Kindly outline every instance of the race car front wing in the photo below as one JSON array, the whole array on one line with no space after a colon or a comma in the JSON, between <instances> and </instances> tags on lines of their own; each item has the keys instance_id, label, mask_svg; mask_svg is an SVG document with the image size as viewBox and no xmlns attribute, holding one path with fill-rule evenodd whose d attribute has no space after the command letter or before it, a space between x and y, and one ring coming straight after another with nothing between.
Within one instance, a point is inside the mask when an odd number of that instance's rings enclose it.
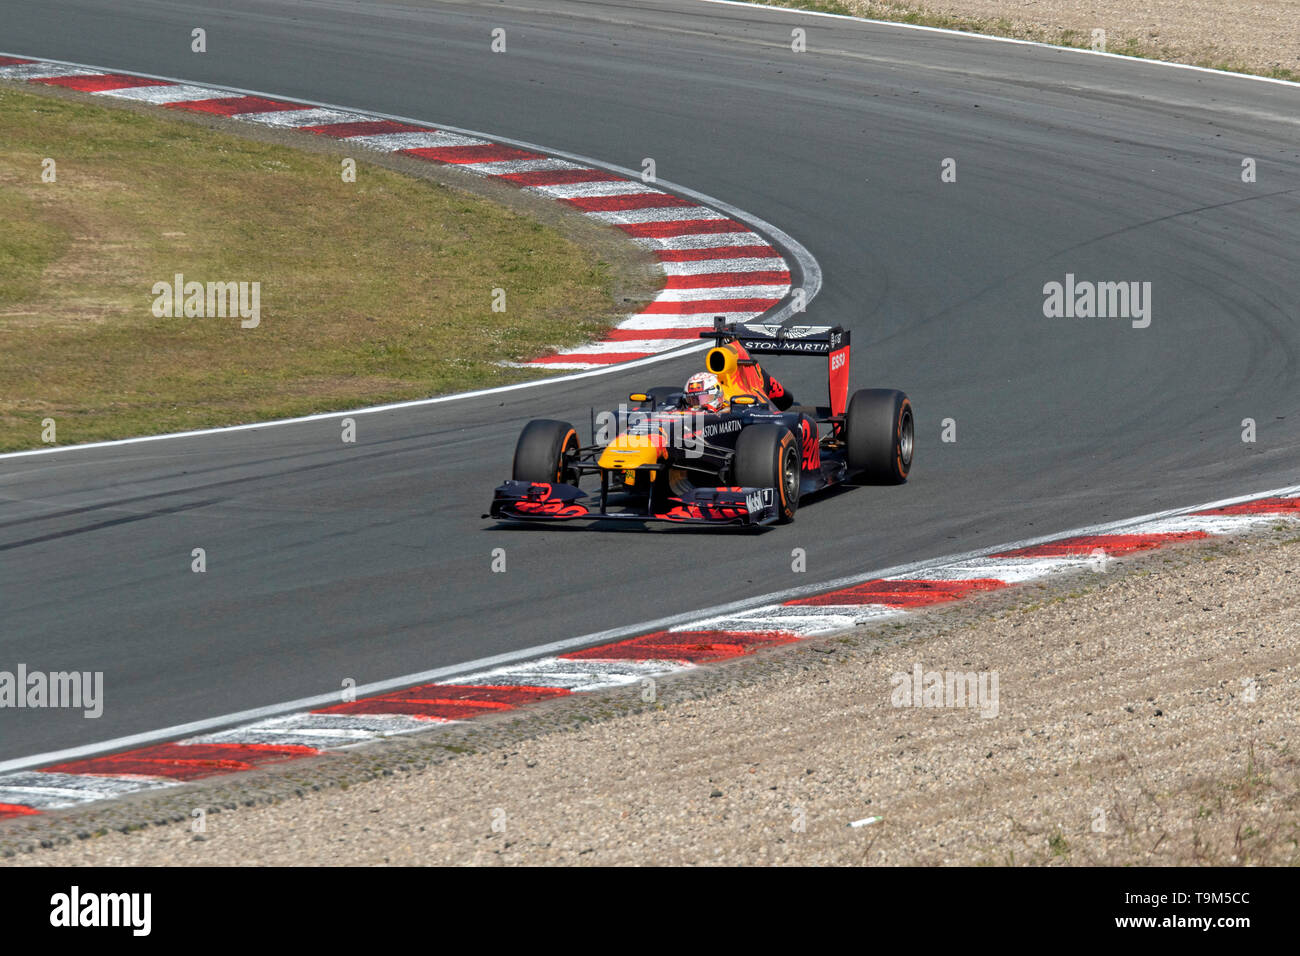
<instances>
[{"instance_id":1,"label":"race car front wing","mask_svg":"<svg viewBox=\"0 0 1300 956\"><path fill-rule=\"evenodd\" d=\"M600 520L636 521L662 521L683 524L758 526L777 521L776 489L744 487L699 488L682 495L669 498L660 510L630 508L622 511L611 511L583 504L579 499L586 498L587 494L574 485L510 480L495 489L488 517L507 520L533 521Z\"/></svg>"}]
</instances>

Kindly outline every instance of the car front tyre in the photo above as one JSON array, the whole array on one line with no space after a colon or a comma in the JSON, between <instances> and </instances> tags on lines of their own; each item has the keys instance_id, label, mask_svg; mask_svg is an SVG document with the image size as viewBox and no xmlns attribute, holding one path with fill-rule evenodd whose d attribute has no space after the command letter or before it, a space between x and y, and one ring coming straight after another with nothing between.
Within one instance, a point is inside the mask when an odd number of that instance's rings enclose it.
<instances>
[{"instance_id":1,"label":"car front tyre","mask_svg":"<svg viewBox=\"0 0 1300 956\"><path fill-rule=\"evenodd\" d=\"M737 438L733 463L733 478L737 486L776 489L779 523L791 523L798 507L801 475L800 447L794 435L788 428L775 424L761 423L744 428Z\"/></svg>"},{"instance_id":2,"label":"car front tyre","mask_svg":"<svg viewBox=\"0 0 1300 956\"><path fill-rule=\"evenodd\" d=\"M552 420L533 420L528 423L518 439L513 462L512 476L515 480L548 483L576 483L577 477L572 468L572 463L578 452L579 444L576 431L570 423Z\"/></svg>"}]
</instances>

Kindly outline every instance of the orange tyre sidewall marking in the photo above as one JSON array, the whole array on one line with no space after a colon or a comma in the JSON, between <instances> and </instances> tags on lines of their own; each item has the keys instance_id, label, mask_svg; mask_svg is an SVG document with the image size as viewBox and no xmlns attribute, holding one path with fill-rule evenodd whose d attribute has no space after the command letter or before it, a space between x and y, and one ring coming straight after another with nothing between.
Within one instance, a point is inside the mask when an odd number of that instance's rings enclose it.
<instances>
[{"instance_id":1,"label":"orange tyre sidewall marking","mask_svg":"<svg viewBox=\"0 0 1300 956\"><path fill-rule=\"evenodd\" d=\"M555 483L563 483L564 475L563 463L565 452L569 445L570 438L573 438L576 444L576 429L570 429L566 434L562 442L559 459L556 472Z\"/></svg>"},{"instance_id":2,"label":"orange tyre sidewall marking","mask_svg":"<svg viewBox=\"0 0 1300 956\"><path fill-rule=\"evenodd\" d=\"M789 503L787 498L784 480L785 461L787 456L787 451L793 439L792 434L788 430L779 445L778 470L778 488L783 514L789 511Z\"/></svg>"}]
</instances>

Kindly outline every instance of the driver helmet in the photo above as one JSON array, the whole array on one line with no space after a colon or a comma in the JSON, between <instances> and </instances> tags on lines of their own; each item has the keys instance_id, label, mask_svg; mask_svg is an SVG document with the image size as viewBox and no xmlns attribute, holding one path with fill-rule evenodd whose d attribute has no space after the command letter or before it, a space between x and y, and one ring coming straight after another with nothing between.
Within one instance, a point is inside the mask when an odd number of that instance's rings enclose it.
<instances>
[{"instance_id":1,"label":"driver helmet","mask_svg":"<svg viewBox=\"0 0 1300 956\"><path fill-rule=\"evenodd\" d=\"M715 374L708 372L700 372L692 376L687 382L685 388L686 405L690 408L702 408L715 411L720 410L723 405L723 393L719 380Z\"/></svg>"}]
</instances>

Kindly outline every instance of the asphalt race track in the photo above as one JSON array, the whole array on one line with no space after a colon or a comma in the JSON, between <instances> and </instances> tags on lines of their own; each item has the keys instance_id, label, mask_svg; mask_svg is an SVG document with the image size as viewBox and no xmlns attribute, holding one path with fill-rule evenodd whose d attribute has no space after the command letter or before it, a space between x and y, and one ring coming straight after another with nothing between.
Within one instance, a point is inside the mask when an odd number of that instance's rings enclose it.
<instances>
[{"instance_id":1,"label":"asphalt race track","mask_svg":"<svg viewBox=\"0 0 1300 956\"><path fill-rule=\"evenodd\" d=\"M172 0L0 0L0 50L309 98L486 131L634 168L653 156L660 176L740 207L790 233L820 261L825 285L806 319L853 328L853 384L904 387L917 406L917 459L908 485L856 488L803 504L795 524L754 535L500 527L480 518L528 418L568 418L585 431L589 408L612 405L632 390L686 380L700 354L636 371L360 418L356 445L341 444L337 420L0 461L0 668L105 671L105 713L9 711L0 738L0 761L87 743L361 684L833 577L1151 511L1300 482L1300 326L1300 87L945 34L682 0L512 0L508 3L233 1L220 6ZM1082 280L1151 282L1152 320L1045 318L1042 285L1070 273ZM817 360L783 359L770 366L800 398L817 399L825 370ZM207 29L208 53L190 53L190 29ZM492 28L507 29L508 53L489 52ZM808 574L791 574L792 548L807 549ZM207 549L207 574L190 573L192 548ZM793 26L807 29L808 53L790 51ZM506 548L508 572L490 573L491 551ZM1257 160L1258 182L1241 182L1242 158ZM957 183L940 182L941 161L957 160ZM1245 417L1258 422L1258 443L1240 441ZM956 420L957 442L939 440L944 418Z\"/></svg>"}]
</instances>

